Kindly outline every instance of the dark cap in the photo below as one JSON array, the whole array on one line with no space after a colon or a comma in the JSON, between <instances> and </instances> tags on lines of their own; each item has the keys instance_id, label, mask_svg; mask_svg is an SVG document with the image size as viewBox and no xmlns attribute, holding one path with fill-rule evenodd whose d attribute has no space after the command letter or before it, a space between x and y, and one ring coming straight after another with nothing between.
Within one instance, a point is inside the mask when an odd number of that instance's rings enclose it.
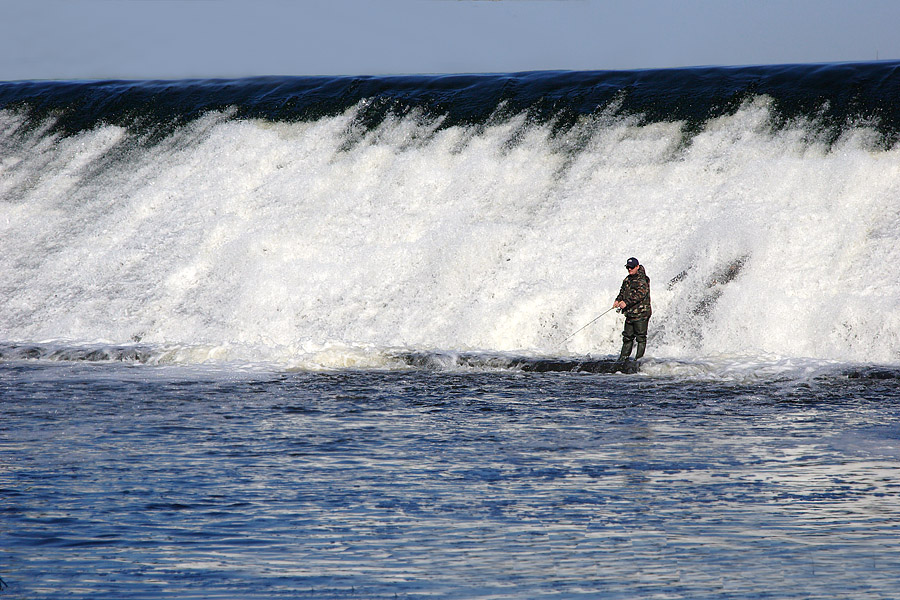
<instances>
[{"instance_id":1,"label":"dark cap","mask_svg":"<svg viewBox=\"0 0 900 600\"><path fill-rule=\"evenodd\" d=\"M627 260L625 267L630 270L638 266L639 266L639 262L637 258L632 257Z\"/></svg>"}]
</instances>

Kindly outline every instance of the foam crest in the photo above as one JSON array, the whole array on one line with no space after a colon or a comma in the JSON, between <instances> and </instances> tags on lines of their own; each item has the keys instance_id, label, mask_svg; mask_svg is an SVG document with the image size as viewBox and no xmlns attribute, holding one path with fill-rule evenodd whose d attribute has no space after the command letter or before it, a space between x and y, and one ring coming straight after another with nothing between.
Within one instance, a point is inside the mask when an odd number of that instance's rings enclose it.
<instances>
[{"instance_id":1,"label":"foam crest","mask_svg":"<svg viewBox=\"0 0 900 600\"><path fill-rule=\"evenodd\" d=\"M702 131L688 136L682 123L647 123L610 112L583 120L562 133L519 116L473 126L450 126L416 113L361 130L354 110L312 122L286 123L235 119L231 113L211 113L153 143L116 126L103 126L65 138L51 133L50 126L25 132L15 112L0 112L3 157L0 163L0 307L1 337L13 341L57 340L221 349L203 356L185 351L177 360L273 360L292 365L377 365L388 348L520 351L550 355L617 352L622 318L612 313L567 341L567 336L610 306L624 275L623 259L638 255L652 279L654 309L650 346L653 356L673 358L741 355L894 364L900 361L900 154L879 148L877 136L865 127L849 127L835 144L825 144L811 120L774 129L772 103L759 97L731 115L710 121Z\"/></svg>"}]
</instances>

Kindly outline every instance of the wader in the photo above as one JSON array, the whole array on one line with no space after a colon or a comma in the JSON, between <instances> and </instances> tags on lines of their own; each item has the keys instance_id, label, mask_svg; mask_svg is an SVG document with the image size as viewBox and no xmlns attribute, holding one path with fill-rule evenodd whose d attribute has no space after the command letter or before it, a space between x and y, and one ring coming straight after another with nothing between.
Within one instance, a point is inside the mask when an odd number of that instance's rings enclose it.
<instances>
[{"instance_id":1,"label":"wader","mask_svg":"<svg viewBox=\"0 0 900 600\"><path fill-rule=\"evenodd\" d=\"M649 318L634 320L626 320L623 332L623 344L619 359L619 361L624 361L628 359L632 351L633 345L636 340L637 346L635 360L642 358L645 352L649 319Z\"/></svg>"}]
</instances>

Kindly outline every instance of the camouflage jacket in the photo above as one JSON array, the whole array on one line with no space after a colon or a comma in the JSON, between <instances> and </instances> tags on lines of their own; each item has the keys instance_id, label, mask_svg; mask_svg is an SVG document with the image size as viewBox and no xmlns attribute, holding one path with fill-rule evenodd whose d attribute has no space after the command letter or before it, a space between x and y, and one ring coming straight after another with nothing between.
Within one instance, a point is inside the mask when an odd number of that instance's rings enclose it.
<instances>
[{"instance_id":1,"label":"camouflage jacket","mask_svg":"<svg viewBox=\"0 0 900 600\"><path fill-rule=\"evenodd\" d=\"M640 265L636 274L629 274L624 280L618 295L615 301L624 301L626 305L622 312L626 315L626 320L639 320L648 318L652 315L650 292L650 279L646 274L643 265Z\"/></svg>"}]
</instances>

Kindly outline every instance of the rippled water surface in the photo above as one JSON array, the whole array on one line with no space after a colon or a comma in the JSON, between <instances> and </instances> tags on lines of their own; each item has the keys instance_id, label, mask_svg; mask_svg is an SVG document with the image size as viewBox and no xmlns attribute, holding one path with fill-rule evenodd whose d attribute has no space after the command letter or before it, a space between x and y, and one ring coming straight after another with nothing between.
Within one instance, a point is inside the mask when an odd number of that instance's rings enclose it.
<instances>
[{"instance_id":1,"label":"rippled water surface","mask_svg":"<svg viewBox=\"0 0 900 600\"><path fill-rule=\"evenodd\" d=\"M644 376L563 374L398 372L267 373L22 361L0 364L0 569L4 598L779 598L900 598L900 418L896 380L830 378L745 384L678 381Z\"/></svg>"}]
</instances>

